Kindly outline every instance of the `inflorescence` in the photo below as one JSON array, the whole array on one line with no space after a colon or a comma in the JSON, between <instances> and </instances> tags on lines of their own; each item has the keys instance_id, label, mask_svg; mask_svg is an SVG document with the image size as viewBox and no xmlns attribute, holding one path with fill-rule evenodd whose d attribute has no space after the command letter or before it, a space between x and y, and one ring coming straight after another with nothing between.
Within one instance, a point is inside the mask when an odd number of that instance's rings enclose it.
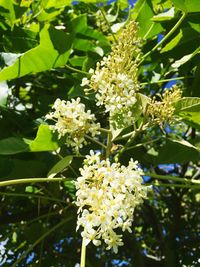
<instances>
[{"instance_id":1,"label":"inflorescence","mask_svg":"<svg viewBox=\"0 0 200 267\"><path fill-rule=\"evenodd\" d=\"M128 166L126 167L117 163L110 163L109 159L103 160L100 159L100 154L92 151L86 157L83 168L80 169L81 175L77 180L75 184L77 190L76 194L77 198L76 204L79 208L78 211L79 217L78 215L77 229L83 228L82 235L84 244L86 245L91 241L98 247L103 239L108 249L113 249L116 254L118 250L118 246L123 246L122 235L117 233L119 227L123 231L127 230L131 233L131 225L132 225L134 209L138 204L142 203L147 194L147 187L141 184L143 180L141 176L143 174L142 170L138 167L137 162L135 162L131 159Z\"/></svg>"},{"instance_id":2,"label":"inflorescence","mask_svg":"<svg viewBox=\"0 0 200 267\"><path fill-rule=\"evenodd\" d=\"M100 124L96 123L96 119L94 115L90 110L85 111L85 105L80 102L80 98L75 99L77 100L72 99L72 101L66 101L58 99L55 102L53 106L54 111L46 115L46 118L55 121L55 125L51 125L50 128L53 132L57 131L60 139L64 135L66 138L66 146L74 148L77 152L81 148L87 143L85 139L85 134L91 134L92 138L93 137L101 132L99 132Z\"/></svg>"},{"instance_id":3,"label":"inflorescence","mask_svg":"<svg viewBox=\"0 0 200 267\"><path fill-rule=\"evenodd\" d=\"M149 115L155 121L160 124L163 124L164 122L168 122L172 120L173 118L174 112L175 110L174 103L181 99L182 92L178 86L174 86L170 89L166 89L163 94L164 95L159 95L159 96L161 100L159 101L156 100L156 97L153 98L149 104L147 108L147 115Z\"/></svg>"},{"instance_id":4,"label":"inflorescence","mask_svg":"<svg viewBox=\"0 0 200 267\"><path fill-rule=\"evenodd\" d=\"M104 57L102 61L97 63L96 70L90 69L91 79L83 78L82 82L82 86L87 86L89 90L93 90L96 92L97 106L105 106L105 110L109 113L112 120L117 122L122 125L131 125L134 121L133 107L137 100L136 97L136 93L139 89L140 85L137 79L137 67L135 58L140 54L139 46L140 42L137 36L137 24L132 20L121 33L118 38L118 43L112 46L112 52L106 57ZM88 89L84 90L87 92Z\"/></svg>"}]
</instances>

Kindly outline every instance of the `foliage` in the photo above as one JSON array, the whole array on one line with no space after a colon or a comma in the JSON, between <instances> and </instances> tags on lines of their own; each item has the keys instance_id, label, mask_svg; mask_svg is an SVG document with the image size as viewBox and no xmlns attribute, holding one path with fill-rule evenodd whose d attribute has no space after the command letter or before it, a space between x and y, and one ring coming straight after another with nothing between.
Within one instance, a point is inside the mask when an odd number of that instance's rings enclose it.
<instances>
[{"instance_id":1,"label":"foliage","mask_svg":"<svg viewBox=\"0 0 200 267\"><path fill-rule=\"evenodd\" d=\"M79 176L84 157L93 149L127 166L130 158L138 161L145 173L144 184L153 186L145 202L135 210L134 221L131 234L124 233L124 246L119 248L118 254L105 250L104 246L97 247L88 244L86 266L135 266L139 267L162 266L198 266L200 255L200 225L199 221L200 189L199 179L200 147L200 97L199 93L200 71L200 12L198 0L148 0L126 1L100 1L40 0L0 0L0 128L0 195L1 199L0 216L0 266L73 266L80 261L81 233L76 231L77 209L74 203L75 199L75 187L73 182ZM104 106L97 106L94 92L85 93L81 84L84 77L90 78L89 70L110 53L114 43L130 20L138 21L141 54L134 55L136 76L140 88L136 95L136 103L131 110L131 125L121 125L117 121L117 114L109 128L109 112L105 113ZM45 117L58 97L67 101L79 97L87 110L91 110L103 128L99 137L87 137L87 144L77 153L66 145L66 139L58 136L58 132L52 132ZM182 97L166 102L163 96L168 88L175 84L182 90ZM170 114L158 119L158 115L150 115L155 108L150 109L155 103L170 110Z\"/></svg>"}]
</instances>

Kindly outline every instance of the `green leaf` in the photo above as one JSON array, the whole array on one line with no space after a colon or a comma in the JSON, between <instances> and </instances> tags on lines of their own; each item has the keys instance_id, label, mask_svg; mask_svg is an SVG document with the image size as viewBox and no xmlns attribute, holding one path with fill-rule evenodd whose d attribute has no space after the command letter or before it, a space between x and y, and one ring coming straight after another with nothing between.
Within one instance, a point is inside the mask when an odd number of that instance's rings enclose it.
<instances>
[{"instance_id":1,"label":"green leaf","mask_svg":"<svg viewBox=\"0 0 200 267\"><path fill-rule=\"evenodd\" d=\"M73 43L74 50L75 49L82 51L88 52L89 51L95 52L96 46L92 41L84 39L78 38L76 38Z\"/></svg>"},{"instance_id":2,"label":"green leaf","mask_svg":"<svg viewBox=\"0 0 200 267\"><path fill-rule=\"evenodd\" d=\"M30 193L35 193L36 194L40 192L40 191L37 187L33 186L26 186L25 191L25 192Z\"/></svg>"},{"instance_id":3,"label":"green leaf","mask_svg":"<svg viewBox=\"0 0 200 267\"><path fill-rule=\"evenodd\" d=\"M192 85L191 92L192 90L192 95L195 96L200 96L200 89L199 91L200 83L200 63L199 66L198 64L194 73L194 77L195 77L193 82Z\"/></svg>"},{"instance_id":4,"label":"green leaf","mask_svg":"<svg viewBox=\"0 0 200 267\"><path fill-rule=\"evenodd\" d=\"M129 4L128 0L120 0L118 1L120 5L120 9L123 10L127 8L128 8Z\"/></svg>"},{"instance_id":5,"label":"green leaf","mask_svg":"<svg viewBox=\"0 0 200 267\"><path fill-rule=\"evenodd\" d=\"M200 12L200 7L199 0L172 0L173 3L176 8L181 10L185 12Z\"/></svg>"},{"instance_id":6,"label":"green leaf","mask_svg":"<svg viewBox=\"0 0 200 267\"><path fill-rule=\"evenodd\" d=\"M173 67L171 68L177 69L178 68L193 58L194 54L192 53L193 54L189 54L184 56L180 59L176 60L171 66Z\"/></svg>"},{"instance_id":7,"label":"green leaf","mask_svg":"<svg viewBox=\"0 0 200 267\"><path fill-rule=\"evenodd\" d=\"M166 144L160 149L156 162L158 163L156 164L161 164L170 163L168 164L177 163L185 163L191 161L198 161L200 158L200 151L194 146L190 143L184 140L167 140Z\"/></svg>"},{"instance_id":8,"label":"green leaf","mask_svg":"<svg viewBox=\"0 0 200 267\"><path fill-rule=\"evenodd\" d=\"M41 4L42 4L44 8L48 9L53 7L54 8L62 8L66 6L71 4L72 0L43 0Z\"/></svg>"},{"instance_id":9,"label":"green leaf","mask_svg":"<svg viewBox=\"0 0 200 267\"><path fill-rule=\"evenodd\" d=\"M0 6L1 16L4 16L7 20L7 21L12 28L14 24L14 23L16 16L15 18L15 13L14 6L11 0L0 0Z\"/></svg>"},{"instance_id":10,"label":"green leaf","mask_svg":"<svg viewBox=\"0 0 200 267\"><path fill-rule=\"evenodd\" d=\"M17 27L13 27L15 28L11 31L7 32L3 35L3 42L5 51L11 52L14 53L22 53L27 51L38 45L38 41L37 38L38 33L33 31L22 28Z\"/></svg>"},{"instance_id":11,"label":"green leaf","mask_svg":"<svg viewBox=\"0 0 200 267\"><path fill-rule=\"evenodd\" d=\"M55 164L48 173L47 176L47 177L52 178L57 174L60 172L61 172L67 167L70 165L73 159L73 156L67 156L65 157Z\"/></svg>"},{"instance_id":12,"label":"green leaf","mask_svg":"<svg viewBox=\"0 0 200 267\"><path fill-rule=\"evenodd\" d=\"M75 32L76 33L82 33L86 30L88 26L87 25L87 18L86 14L82 14L84 15L81 15L73 19L70 24L71 24L70 27L71 25L71 30Z\"/></svg>"},{"instance_id":13,"label":"green leaf","mask_svg":"<svg viewBox=\"0 0 200 267\"><path fill-rule=\"evenodd\" d=\"M72 39L70 35L65 33L61 30L57 30L47 24L42 30L40 34L40 45L28 51L22 55L10 66L3 69L0 73L0 81L6 80L10 80L16 78L21 77L28 74L39 72L52 69L64 65L68 59L71 49Z\"/></svg>"},{"instance_id":14,"label":"green leaf","mask_svg":"<svg viewBox=\"0 0 200 267\"><path fill-rule=\"evenodd\" d=\"M133 19L139 22L139 34L141 37L150 38L155 35L160 33L163 29L160 23L156 23L153 21L152 20L153 16L155 15L152 6L152 2L149 0L138 0L135 5L133 11L132 19Z\"/></svg>"},{"instance_id":15,"label":"green leaf","mask_svg":"<svg viewBox=\"0 0 200 267\"><path fill-rule=\"evenodd\" d=\"M20 153L29 151L29 147L23 139L14 137L10 137L2 140L0 140L0 155L11 155Z\"/></svg>"},{"instance_id":16,"label":"green leaf","mask_svg":"<svg viewBox=\"0 0 200 267\"><path fill-rule=\"evenodd\" d=\"M112 141L114 141L116 137L117 137L121 134L124 129L125 128L121 128L117 129L113 127L113 124L111 120L111 127L112 137Z\"/></svg>"},{"instance_id":17,"label":"green leaf","mask_svg":"<svg viewBox=\"0 0 200 267\"><path fill-rule=\"evenodd\" d=\"M30 143L30 151L34 152L45 151L52 151L56 150L59 146L58 141L54 133L50 130L48 125L44 125L42 123L39 127L36 138Z\"/></svg>"},{"instance_id":18,"label":"green leaf","mask_svg":"<svg viewBox=\"0 0 200 267\"><path fill-rule=\"evenodd\" d=\"M189 27L188 27L180 30L180 31L170 42L165 45L161 51L161 53L167 52L178 46L185 44L189 44L187 43L192 42L196 41L198 42L200 41L200 37L198 32L193 29Z\"/></svg>"},{"instance_id":19,"label":"green leaf","mask_svg":"<svg viewBox=\"0 0 200 267\"><path fill-rule=\"evenodd\" d=\"M82 67L84 62L87 57L85 56L75 56L71 58L70 57L69 61L72 66L77 66Z\"/></svg>"},{"instance_id":20,"label":"green leaf","mask_svg":"<svg viewBox=\"0 0 200 267\"><path fill-rule=\"evenodd\" d=\"M64 10L60 9L50 8L52 9L42 10L41 11L37 17L37 20L41 22L47 21L48 22L52 20L57 18L57 16Z\"/></svg>"},{"instance_id":21,"label":"green leaf","mask_svg":"<svg viewBox=\"0 0 200 267\"><path fill-rule=\"evenodd\" d=\"M156 22L163 21L167 21L172 19L176 16L175 15L174 7L171 8L167 11L154 16L153 16L152 20Z\"/></svg>"},{"instance_id":22,"label":"green leaf","mask_svg":"<svg viewBox=\"0 0 200 267\"><path fill-rule=\"evenodd\" d=\"M200 98L196 97L184 97L175 103L175 109L176 107L175 114L189 121L193 122L197 124L200 124Z\"/></svg>"},{"instance_id":23,"label":"green leaf","mask_svg":"<svg viewBox=\"0 0 200 267\"><path fill-rule=\"evenodd\" d=\"M142 108L142 112L145 112L146 110L146 108L149 102L150 102L150 98L143 94L139 93L137 93L136 96L137 96L137 100L138 100L140 105Z\"/></svg>"}]
</instances>

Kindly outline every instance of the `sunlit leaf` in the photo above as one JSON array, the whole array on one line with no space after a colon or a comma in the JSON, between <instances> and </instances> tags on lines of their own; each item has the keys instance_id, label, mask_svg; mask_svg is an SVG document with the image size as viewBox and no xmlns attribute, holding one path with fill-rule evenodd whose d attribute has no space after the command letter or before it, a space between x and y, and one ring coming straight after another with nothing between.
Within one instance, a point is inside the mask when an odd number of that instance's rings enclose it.
<instances>
[{"instance_id":1,"label":"sunlit leaf","mask_svg":"<svg viewBox=\"0 0 200 267\"><path fill-rule=\"evenodd\" d=\"M52 151L56 150L59 146L58 141L56 138L55 134L53 134L48 125L41 124L39 127L36 138L29 144L30 149L32 152L41 151Z\"/></svg>"},{"instance_id":2,"label":"sunlit leaf","mask_svg":"<svg viewBox=\"0 0 200 267\"><path fill-rule=\"evenodd\" d=\"M72 40L70 35L63 32L47 25L43 29L40 34L40 45L26 52L17 59L14 64L10 66L3 69L0 73L0 81L9 80L29 74L35 73L51 69L51 68L55 68L59 66L63 66L66 62L69 56L71 49Z\"/></svg>"},{"instance_id":3,"label":"sunlit leaf","mask_svg":"<svg viewBox=\"0 0 200 267\"><path fill-rule=\"evenodd\" d=\"M47 175L49 178L53 178L55 176L60 172L61 172L67 167L70 165L73 159L73 156L67 156L65 157L56 163L50 170Z\"/></svg>"}]
</instances>

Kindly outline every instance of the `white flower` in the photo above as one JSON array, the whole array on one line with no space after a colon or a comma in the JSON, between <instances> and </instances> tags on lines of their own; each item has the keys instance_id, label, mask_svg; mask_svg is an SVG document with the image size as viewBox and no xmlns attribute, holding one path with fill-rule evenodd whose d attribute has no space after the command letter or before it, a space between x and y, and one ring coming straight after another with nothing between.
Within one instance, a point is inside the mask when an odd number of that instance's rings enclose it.
<instances>
[{"instance_id":1,"label":"white flower","mask_svg":"<svg viewBox=\"0 0 200 267\"><path fill-rule=\"evenodd\" d=\"M46 115L46 119L50 119L55 121L55 125L51 125L50 128L51 129L58 132L60 139L62 136L66 136L66 144L73 148L77 151L84 146L82 145L86 143L85 134L91 134L93 137L99 133L100 124L95 122L96 121L95 117L90 110L85 111L85 105L80 102L80 98L75 99L77 100L72 99L72 101L66 101L58 99L57 98L53 106L54 111Z\"/></svg>"},{"instance_id":2,"label":"white flower","mask_svg":"<svg viewBox=\"0 0 200 267\"><path fill-rule=\"evenodd\" d=\"M92 89L96 92L97 106L105 106L105 110L110 113L111 119L122 126L126 126L131 125L134 121L134 115L133 107L136 102L136 93L139 89L140 85L137 79L137 65L134 59L137 57L140 51L138 47L137 26L135 22L131 21L127 26L121 33L118 38L118 44L112 46L112 51L109 56L103 57L102 61L97 63L95 70L90 70L91 77L90 80L83 78L81 85L89 87L89 89L85 89L86 92Z\"/></svg>"},{"instance_id":3,"label":"white flower","mask_svg":"<svg viewBox=\"0 0 200 267\"><path fill-rule=\"evenodd\" d=\"M83 228L82 234L85 244L87 244L91 241L98 246L103 239L108 249L113 249L116 254L118 250L118 246L123 246L122 237L123 236L116 233L116 229L121 227L122 231L128 230L131 233L131 228L135 206L142 203L147 194L147 187L141 184L143 180L141 176L143 173L141 169L137 167L137 162L130 160L129 165L126 167L117 163L110 163L109 159L101 160L99 152L96 154L91 150L90 155L86 156L83 167L80 171L82 175L76 179L75 185L77 190L76 195L77 199L75 204L79 207L78 214L77 229Z\"/></svg>"}]
</instances>

